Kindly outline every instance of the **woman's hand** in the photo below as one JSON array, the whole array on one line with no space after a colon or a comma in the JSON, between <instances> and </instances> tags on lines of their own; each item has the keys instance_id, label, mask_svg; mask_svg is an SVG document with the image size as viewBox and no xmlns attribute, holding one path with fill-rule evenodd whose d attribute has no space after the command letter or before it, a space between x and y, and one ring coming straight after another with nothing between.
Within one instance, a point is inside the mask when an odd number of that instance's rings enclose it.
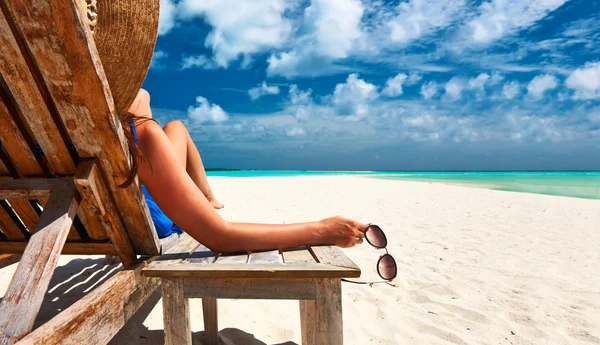
<instances>
[{"instance_id":1,"label":"woman's hand","mask_svg":"<svg viewBox=\"0 0 600 345\"><path fill-rule=\"evenodd\" d=\"M365 235L364 233L368 225L338 216L329 218L320 221L321 233L324 243L334 244L343 248L353 247L357 244L361 244Z\"/></svg>"}]
</instances>

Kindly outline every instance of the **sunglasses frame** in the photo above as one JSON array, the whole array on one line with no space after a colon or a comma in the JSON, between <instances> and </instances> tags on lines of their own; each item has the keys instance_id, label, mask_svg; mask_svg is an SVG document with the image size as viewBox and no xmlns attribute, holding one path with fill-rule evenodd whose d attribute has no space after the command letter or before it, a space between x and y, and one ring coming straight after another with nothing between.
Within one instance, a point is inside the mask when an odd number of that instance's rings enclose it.
<instances>
[{"instance_id":1,"label":"sunglasses frame","mask_svg":"<svg viewBox=\"0 0 600 345\"><path fill-rule=\"evenodd\" d=\"M342 281L353 283L362 284L383 283L387 283L391 281L396 278L398 273L397 264L395 260L392 255L388 253L387 246L387 238L385 234L381 228L377 225L369 223L365 231L365 238L369 244L373 247L377 249L384 249L386 253L380 256L377 262L377 274L385 281L375 282L363 282L355 281L344 279ZM393 260L394 264L394 273L393 277L389 278L384 278L380 271L379 265L381 261L388 256ZM376 227L381 233L385 241L385 245L383 247L377 246L370 241L367 236L367 231L372 227Z\"/></svg>"}]
</instances>

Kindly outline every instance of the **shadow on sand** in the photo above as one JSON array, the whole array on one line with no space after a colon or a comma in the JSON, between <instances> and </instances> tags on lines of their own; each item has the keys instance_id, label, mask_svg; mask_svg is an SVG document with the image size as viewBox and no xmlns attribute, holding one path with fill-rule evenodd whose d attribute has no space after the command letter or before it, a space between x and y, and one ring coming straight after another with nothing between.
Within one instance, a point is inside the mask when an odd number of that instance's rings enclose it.
<instances>
[{"instance_id":1,"label":"shadow on sand","mask_svg":"<svg viewBox=\"0 0 600 345\"><path fill-rule=\"evenodd\" d=\"M44 300L39 314L34 325L34 329L51 319L102 284L122 269L120 264L107 265L104 258L87 258L83 259L73 259L65 265L57 267ZM143 323L160 299L160 286L156 291L117 334L108 345L164 345L164 330L149 330ZM219 331L219 345L265 345L268 344L256 338L251 334L235 328L226 328ZM204 344L204 331L192 333L193 345ZM276 345L298 345L294 342L284 342Z\"/></svg>"}]
</instances>

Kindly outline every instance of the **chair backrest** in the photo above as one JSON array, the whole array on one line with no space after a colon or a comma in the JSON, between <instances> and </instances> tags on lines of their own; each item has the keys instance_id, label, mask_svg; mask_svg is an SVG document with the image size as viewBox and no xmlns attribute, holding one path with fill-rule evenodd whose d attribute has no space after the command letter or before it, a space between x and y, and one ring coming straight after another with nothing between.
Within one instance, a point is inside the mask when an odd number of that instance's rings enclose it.
<instances>
[{"instance_id":1,"label":"chair backrest","mask_svg":"<svg viewBox=\"0 0 600 345\"><path fill-rule=\"evenodd\" d=\"M126 188L117 187L127 178L130 166L128 151L123 130L114 108L114 104L85 14L85 1L50 1L53 6L32 8L26 0L0 1L0 179L37 179L74 178L82 198L76 219L70 231L63 253L82 254L116 254L123 258L139 255L155 255L160 253L159 242L138 182ZM47 200L23 198L19 199L0 200L0 253L22 253Z\"/></svg>"}]
</instances>

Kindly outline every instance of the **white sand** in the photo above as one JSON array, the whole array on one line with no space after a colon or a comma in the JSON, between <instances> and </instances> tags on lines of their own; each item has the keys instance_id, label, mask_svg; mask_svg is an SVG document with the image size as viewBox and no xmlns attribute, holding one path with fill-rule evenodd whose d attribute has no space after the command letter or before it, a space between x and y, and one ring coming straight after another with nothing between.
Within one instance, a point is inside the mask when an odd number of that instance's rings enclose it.
<instances>
[{"instance_id":1,"label":"white sand","mask_svg":"<svg viewBox=\"0 0 600 345\"><path fill-rule=\"evenodd\" d=\"M399 264L399 275L392 286L385 284L370 286L343 283L344 344L600 344L600 201L497 191L427 183L381 180L352 177L299 177L294 178L211 178L216 194L227 206L221 213L228 220L255 222L291 222L317 220L337 214L380 225L388 236L390 252ZM222 344L301 344L298 301L269 301L219 300L219 323ZM106 279L118 266L103 266L100 258L63 256L38 322L50 317L70 304L102 277ZM163 344L162 309L158 292L113 340L110 344ZM380 252L366 244L345 251L363 270L363 279L377 279L375 264ZM191 300L191 310L195 344L201 344L203 325L200 300ZM0 294L4 294L16 264L0 270Z\"/></svg>"}]
</instances>

